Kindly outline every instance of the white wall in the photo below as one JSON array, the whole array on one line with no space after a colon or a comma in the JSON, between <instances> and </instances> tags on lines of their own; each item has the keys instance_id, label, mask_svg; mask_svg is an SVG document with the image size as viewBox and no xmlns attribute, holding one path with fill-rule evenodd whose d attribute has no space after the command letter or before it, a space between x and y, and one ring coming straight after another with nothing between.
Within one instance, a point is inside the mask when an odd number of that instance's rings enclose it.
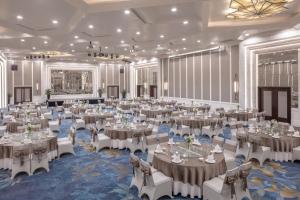
<instances>
[{"instance_id":1,"label":"white wall","mask_svg":"<svg viewBox=\"0 0 300 200\"><path fill-rule=\"evenodd\" d=\"M7 69L7 61L4 55L0 54L0 108L2 108L6 106L7 104L7 85L6 87L7 81L7 77L6 73Z\"/></svg>"},{"instance_id":2,"label":"white wall","mask_svg":"<svg viewBox=\"0 0 300 200\"><path fill-rule=\"evenodd\" d=\"M240 80L239 87L239 96L241 107L248 108L252 108L257 107L258 103L258 96L257 98L258 90L258 67L257 58L259 54L266 52L270 52L279 51L285 49L300 49L300 30L290 29L289 30L285 30L271 34L271 33L253 37L251 37L244 41L240 43L240 47L239 58L240 58L239 73ZM300 125L300 107L296 108L293 108L291 112L291 120L292 124L296 125ZM300 75L298 72L298 80L300 80ZM300 66L298 64L298 71L300 70ZM299 101L298 105L300 105L300 98L297 100ZM300 81L298 81L299 87L300 85ZM300 87L297 88L300 89Z\"/></svg>"}]
</instances>

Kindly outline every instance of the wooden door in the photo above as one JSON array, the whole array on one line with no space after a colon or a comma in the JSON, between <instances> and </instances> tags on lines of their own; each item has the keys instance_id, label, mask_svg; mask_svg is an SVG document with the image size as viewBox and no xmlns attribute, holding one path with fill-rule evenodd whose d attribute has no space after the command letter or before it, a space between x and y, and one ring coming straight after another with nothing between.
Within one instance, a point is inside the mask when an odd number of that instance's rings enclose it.
<instances>
[{"instance_id":1,"label":"wooden door","mask_svg":"<svg viewBox=\"0 0 300 200\"><path fill-rule=\"evenodd\" d=\"M150 97L152 97L156 99L157 99L157 86L155 85L150 85Z\"/></svg>"},{"instance_id":2,"label":"wooden door","mask_svg":"<svg viewBox=\"0 0 300 200\"><path fill-rule=\"evenodd\" d=\"M264 111L265 113L266 119L269 120L275 119L278 121L291 123L291 88L289 87L259 87L258 94L258 98L259 102L258 103L260 112Z\"/></svg>"},{"instance_id":3,"label":"wooden door","mask_svg":"<svg viewBox=\"0 0 300 200\"><path fill-rule=\"evenodd\" d=\"M110 98L119 98L119 86L107 86L107 97Z\"/></svg>"},{"instance_id":4,"label":"wooden door","mask_svg":"<svg viewBox=\"0 0 300 200\"><path fill-rule=\"evenodd\" d=\"M14 103L17 104L25 102L31 102L32 100L32 87L15 87L14 90Z\"/></svg>"},{"instance_id":5,"label":"wooden door","mask_svg":"<svg viewBox=\"0 0 300 200\"><path fill-rule=\"evenodd\" d=\"M144 95L144 86L142 85L137 85L137 97L143 97Z\"/></svg>"}]
</instances>

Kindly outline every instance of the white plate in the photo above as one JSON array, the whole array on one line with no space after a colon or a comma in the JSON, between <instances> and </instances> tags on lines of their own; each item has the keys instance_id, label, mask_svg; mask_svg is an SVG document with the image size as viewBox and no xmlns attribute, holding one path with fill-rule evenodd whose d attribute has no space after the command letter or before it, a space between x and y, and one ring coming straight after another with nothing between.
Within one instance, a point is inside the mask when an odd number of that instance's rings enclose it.
<instances>
[{"instance_id":1,"label":"white plate","mask_svg":"<svg viewBox=\"0 0 300 200\"><path fill-rule=\"evenodd\" d=\"M182 162L183 160L176 161L173 159L172 158L172 162L178 164Z\"/></svg>"},{"instance_id":2,"label":"white plate","mask_svg":"<svg viewBox=\"0 0 300 200\"><path fill-rule=\"evenodd\" d=\"M212 164L216 163L216 160L210 160L206 159L205 161L210 164Z\"/></svg>"},{"instance_id":3,"label":"white plate","mask_svg":"<svg viewBox=\"0 0 300 200\"><path fill-rule=\"evenodd\" d=\"M174 145L176 143L174 142L168 142L169 145Z\"/></svg>"}]
</instances>

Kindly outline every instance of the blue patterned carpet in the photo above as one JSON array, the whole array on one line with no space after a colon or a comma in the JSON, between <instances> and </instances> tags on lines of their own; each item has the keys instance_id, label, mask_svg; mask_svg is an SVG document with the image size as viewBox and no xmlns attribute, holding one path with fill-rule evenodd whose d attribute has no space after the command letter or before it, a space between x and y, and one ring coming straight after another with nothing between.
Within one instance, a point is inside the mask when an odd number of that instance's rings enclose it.
<instances>
[{"instance_id":1,"label":"blue patterned carpet","mask_svg":"<svg viewBox=\"0 0 300 200\"><path fill-rule=\"evenodd\" d=\"M13 182L10 178L10 172L6 170L0 170L0 200L7 200L28 199L35 200L70 200L99 200L103 199L114 200L132 200L139 199L137 193L137 189L133 188L129 190L128 187L131 181L132 171L128 161L129 155L129 151L125 150L103 150L95 153L89 145L90 139L90 135L88 130L79 130L77 133L77 140L75 148L76 156L70 155L65 155L61 158L50 162L50 172L39 171L33 176L28 176L20 173ZM300 185L300 164L271 162L265 164L264 168L254 167L249 177L249 186L253 199L258 200L276 200L299 199ZM63 120L59 136L62 137L66 136L68 130L71 125L71 120ZM201 137L200 142L209 142L208 137ZM146 159L146 155L138 151L137 155L142 158ZM169 127L165 126L160 127L160 131L168 131ZM242 159L237 158L237 164L242 162ZM189 199L178 196L174 199ZM183 138L176 137L177 141Z\"/></svg>"}]
</instances>

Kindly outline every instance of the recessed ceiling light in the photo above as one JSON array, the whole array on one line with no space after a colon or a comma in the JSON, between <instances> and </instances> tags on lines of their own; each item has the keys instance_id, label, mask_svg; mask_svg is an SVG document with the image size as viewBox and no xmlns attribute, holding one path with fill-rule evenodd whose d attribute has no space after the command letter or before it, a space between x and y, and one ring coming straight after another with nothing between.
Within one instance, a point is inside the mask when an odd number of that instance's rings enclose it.
<instances>
[{"instance_id":1,"label":"recessed ceiling light","mask_svg":"<svg viewBox=\"0 0 300 200\"><path fill-rule=\"evenodd\" d=\"M122 31L122 29L118 28L117 31L119 33L123 32Z\"/></svg>"},{"instance_id":2,"label":"recessed ceiling light","mask_svg":"<svg viewBox=\"0 0 300 200\"><path fill-rule=\"evenodd\" d=\"M186 38L182 38L182 41L186 41Z\"/></svg>"},{"instance_id":3,"label":"recessed ceiling light","mask_svg":"<svg viewBox=\"0 0 300 200\"><path fill-rule=\"evenodd\" d=\"M44 41L44 44L48 44L48 41Z\"/></svg>"},{"instance_id":4,"label":"recessed ceiling light","mask_svg":"<svg viewBox=\"0 0 300 200\"><path fill-rule=\"evenodd\" d=\"M72 43L70 43L70 46L74 46L74 44Z\"/></svg>"},{"instance_id":5,"label":"recessed ceiling light","mask_svg":"<svg viewBox=\"0 0 300 200\"><path fill-rule=\"evenodd\" d=\"M126 9L124 12L124 14L129 15L130 14L130 10Z\"/></svg>"},{"instance_id":6,"label":"recessed ceiling light","mask_svg":"<svg viewBox=\"0 0 300 200\"><path fill-rule=\"evenodd\" d=\"M209 43L212 45L213 45L216 43L214 42Z\"/></svg>"},{"instance_id":7,"label":"recessed ceiling light","mask_svg":"<svg viewBox=\"0 0 300 200\"><path fill-rule=\"evenodd\" d=\"M94 27L91 23L88 27L88 28L93 29Z\"/></svg>"},{"instance_id":8,"label":"recessed ceiling light","mask_svg":"<svg viewBox=\"0 0 300 200\"><path fill-rule=\"evenodd\" d=\"M162 45L158 44L157 47L160 47Z\"/></svg>"},{"instance_id":9,"label":"recessed ceiling light","mask_svg":"<svg viewBox=\"0 0 300 200\"><path fill-rule=\"evenodd\" d=\"M121 42L123 45L125 43L122 39Z\"/></svg>"},{"instance_id":10,"label":"recessed ceiling light","mask_svg":"<svg viewBox=\"0 0 300 200\"><path fill-rule=\"evenodd\" d=\"M185 46L183 49L184 50L186 50Z\"/></svg>"},{"instance_id":11,"label":"recessed ceiling light","mask_svg":"<svg viewBox=\"0 0 300 200\"><path fill-rule=\"evenodd\" d=\"M19 20L23 20L23 16L19 15L18 14L16 18Z\"/></svg>"},{"instance_id":12,"label":"recessed ceiling light","mask_svg":"<svg viewBox=\"0 0 300 200\"><path fill-rule=\"evenodd\" d=\"M142 51L143 52L145 52L144 48Z\"/></svg>"},{"instance_id":13,"label":"recessed ceiling light","mask_svg":"<svg viewBox=\"0 0 300 200\"><path fill-rule=\"evenodd\" d=\"M201 43L201 40L197 40L197 43Z\"/></svg>"},{"instance_id":14,"label":"recessed ceiling light","mask_svg":"<svg viewBox=\"0 0 300 200\"><path fill-rule=\"evenodd\" d=\"M19 41L24 42L25 42L25 39L22 39Z\"/></svg>"},{"instance_id":15,"label":"recessed ceiling light","mask_svg":"<svg viewBox=\"0 0 300 200\"><path fill-rule=\"evenodd\" d=\"M76 35L75 34L74 38L77 39L80 37Z\"/></svg>"},{"instance_id":16,"label":"recessed ceiling light","mask_svg":"<svg viewBox=\"0 0 300 200\"><path fill-rule=\"evenodd\" d=\"M138 32L136 32L136 35L140 35L141 34L138 30Z\"/></svg>"},{"instance_id":17,"label":"recessed ceiling light","mask_svg":"<svg viewBox=\"0 0 300 200\"><path fill-rule=\"evenodd\" d=\"M105 49L108 49L108 46L105 46Z\"/></svg>"},{"instance_id":18,"label":"recessed ceiling light","mask_svg":"<svg viewBox=\"0 0 300 200\"><path fill-rule=\"evenodd\" d=\"M75 52L74 48L72 51L73 52Z\"/></svg>"},{"instance_id":19,"label":"recessed ceiling light","mask_svg":"<svg viewBox=\"0 0 300 200\"><path fill-rule=\"evenodd\" d=\"M32 47L33 50L36 50L36 47Z\"/></svg>"},{"instance_id":20,"label":"recessed ceiling light","mask_svg":"<svg viewBox=\"0 0 300 200\"><path fill-rule=\"evenodd\" d=\"M58 21L56 20L52 20L53 25L54 24L58 24Z\"/></svg>"},{"instance_id":21,"label":"recessed ceiling light","mask_svg":"<svg viewBox=\"0 0 300 200\"><path fill-rule=\"evenodd\" d=\"M177 12L177 8L176 7L172 7L171 10L173 12Z\"/></svg>"},{"instance_id":22,"label":"recessed ceiling light","mask_svg":"<svg viewBox=\"0 0 300 200\"><path fill-rule=\"evenodd\" d=\"M160 35L160 38L164 38L165 36L164 35Z\"/></svg>"},{"instance_id":23,"label":"recessed ceiling light","mask_svg":"<svg viewBox=\"0 0 300 200\"><path fill-rule=\"evenodd\" d=\"M247 37L251 34L248 33L246 33L245 36Z\"/></svg>"},{"instance_id":24,"label":"recessed ceiling light","mask_svg":"<svg viewBox=\"0 0 300 200\"><path fill-rule=\"evenodd\" d=\"M189 21L188 20L184 20L183 23L185 25L189 24Z\"/></svg>"},{"instance_id":25,"label":"recessed ceiling light","mask_svg":"<svg viewBox=\"0 0 300 200\"><path fill-rule=\"evenodd\" d=\"M178 52L180 50L177 49L174 51Z\"/></svg>"}]
</instances>

